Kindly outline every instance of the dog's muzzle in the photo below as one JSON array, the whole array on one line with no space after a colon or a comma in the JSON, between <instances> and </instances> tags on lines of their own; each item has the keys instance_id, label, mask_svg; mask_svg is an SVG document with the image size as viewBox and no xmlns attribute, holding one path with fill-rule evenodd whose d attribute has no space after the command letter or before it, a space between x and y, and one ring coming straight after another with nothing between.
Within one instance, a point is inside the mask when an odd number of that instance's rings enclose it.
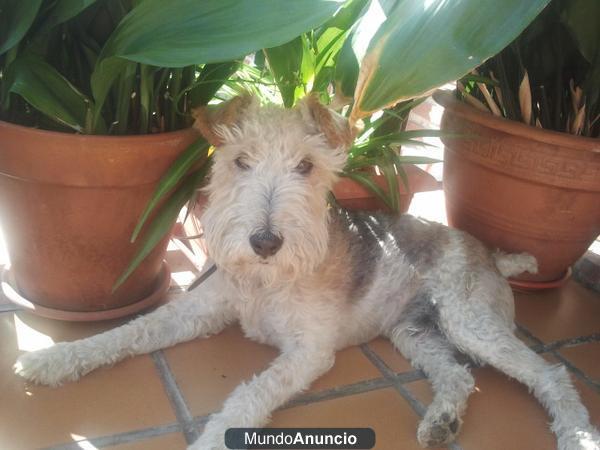
<instances>
[{"instance_id":1,"label":"dog's muzzle","mask_svg":"<svg viewBox=\"0 0 600 450\"><path fill-rule=\"evenodd\" d=\"M269 231L262 231L251 235L249 239L251 246L256 254L264 258L266 258L275 255L281 247L283 242L283 238L276 235Z\"/></svg>"}]
</instances>

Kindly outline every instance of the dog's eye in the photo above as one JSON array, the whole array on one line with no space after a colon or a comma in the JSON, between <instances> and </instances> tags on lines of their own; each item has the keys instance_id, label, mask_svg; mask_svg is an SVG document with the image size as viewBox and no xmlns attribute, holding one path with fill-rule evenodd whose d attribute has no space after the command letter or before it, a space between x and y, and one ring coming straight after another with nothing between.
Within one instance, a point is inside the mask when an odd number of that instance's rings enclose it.
<instances>
[{"instance_id":1,"label":"dog's eye","mask_svg":"<svg viewBox=\"0 0 600 450\"><path fill-rule=\"evenodd\" d=\"M308 160L304 159L296 166L295 171L299 173L304 175L310 173L313 167L313 163Z\"/></svg>"},{"instance_id":2,"label":"dog's eye","mask_svg":"<svg viewBox=\"0 0 600 450\"><path fill-rule=\"evenodd\" d=\"M244 158L242 156L238 156L234 161L237 167L242 170L246 170L249 169L249 165L244 162Z\"/></svg>"}]
</instances>

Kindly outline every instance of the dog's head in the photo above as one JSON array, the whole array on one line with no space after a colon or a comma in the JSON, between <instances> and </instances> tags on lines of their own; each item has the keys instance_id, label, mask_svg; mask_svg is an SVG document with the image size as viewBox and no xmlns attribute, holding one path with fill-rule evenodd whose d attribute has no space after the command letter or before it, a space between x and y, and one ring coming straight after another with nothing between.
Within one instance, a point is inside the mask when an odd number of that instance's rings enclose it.
<instances>
[{"instance_id":1,"label":"dog's head","mask_svg":"<svg viewBox=\"0 0 600 450\"><path fill-rule=\"evenodd\" d=\"M216 149L210 180L206 188L209 199L202 221L209 250L216 263L222 268L239 276L258 277L265 282L292 278L315 268L324 258L328 243L328 215L327 196L346 161L346 151L352 143L352 130L346 120L319 103L315 97L308 96L292 109L271 106L261 106L255 97L241 95L213 109L201 108L195 111L195 126Z\"/></svg>"}]
</instances>

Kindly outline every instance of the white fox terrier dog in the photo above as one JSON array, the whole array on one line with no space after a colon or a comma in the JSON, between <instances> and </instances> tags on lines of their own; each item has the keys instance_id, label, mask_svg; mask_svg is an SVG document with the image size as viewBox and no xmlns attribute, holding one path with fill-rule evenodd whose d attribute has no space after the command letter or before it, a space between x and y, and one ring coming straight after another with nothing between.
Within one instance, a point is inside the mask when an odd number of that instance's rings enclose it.
<instances>
[{"instance_id":1,"label":"white fox terrier dog","mask_svg":"<svg viewBox=\"0 0 600 450\"><path fill-rule=\"evenodd\" d=\"M308 97L292 110L260 105L255 98L241 95L213 110L197 109L195 126L217 149L207 190L210 197L202 219L208 249L218 268L197 291L115 329L96 336L22 355L15 365L16 373L34 382L52 386L74 380L103 365L220 332L227 325L238 320L247 337L279 348L282 352L264 372L234 390L219 413L212 414L199 438L189 450L223 450L225 431L231 427L260 427L268 423L271 414L333 367L336 351L383 335L431 381L435 396L417 430L418 442L424 446L439 446L452 442L459 432L468 397L475 387L471 372L454 358L456 350L479 362L489 364L526 385L548 411L560 450L600 449L600 438L563 365L551 365L513 335L514 299L505 277L537 269L533 256L491 253L474 238L458 230L405 215L393 217L382 214L355 213L329 207L327 197L343 166L354 134L345 119L320 104L314 97Z\"/></svg>"}]
</instances>

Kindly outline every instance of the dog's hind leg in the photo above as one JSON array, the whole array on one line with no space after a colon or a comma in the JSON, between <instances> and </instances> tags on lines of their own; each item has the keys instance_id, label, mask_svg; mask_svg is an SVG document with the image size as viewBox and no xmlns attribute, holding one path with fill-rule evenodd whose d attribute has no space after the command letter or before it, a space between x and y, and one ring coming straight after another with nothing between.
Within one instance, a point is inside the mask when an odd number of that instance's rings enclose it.
<instances>
[{"instance_id":1,"label":"dog's hind leg","mask_svg":"<svg viewBox=\"0 0 600 450\"><path fill-rule=\"evenodd\" d=\"M439 325L448 338L458 349L480 361L491 365L526 385L548 411L553 420L552 428L558 439L558 450L600 450L600 434L590 423L588 412L582 404L566 369L559 365L552 365L530 349L514 335L509 325L491 307L490 295L498 295L499 290L476 288L469 298L463 299L456 297L439 308Z\"/></svg>"},{"instance_id":2,"label":"dog's hind leg","mask_svg":"<svg viewBox=\"0 0 600 450\"><path fill-rule=\"evenodd\" d=\"M177 299L160 307L151 313L141 316L124 325L97 335L72 342L60 343L48 348L21 355L15 364L14 369L17 374L31 381L45 385L56 386L66 381L73 381L101 366L111 364L130 356L147 353L201 336L219 332L233 317L233 311L212 286L216 273L209 278L198 292L188 293L185 298Z\"/></svg>"},{"instance_id":3,"label":"dog's hind leg","mask_svg":"<svg viewBox=\"0 0 600 450\"><path fill-rule=\"evenodd\" d=\"M461 417L465 410L468 397L474 388L474 380L469 370L458 362L454 355L454 349L436 329L423 329L408 322L404 321L390 332L390 339L395 346L406 358L410 360L413 366L422 370L427 376L432 386L434 393L434 398L419 426L417 436L419 442L422 446L437 447L454 441L459 431L462 421Z\"/></svg>"}]
</instances>

